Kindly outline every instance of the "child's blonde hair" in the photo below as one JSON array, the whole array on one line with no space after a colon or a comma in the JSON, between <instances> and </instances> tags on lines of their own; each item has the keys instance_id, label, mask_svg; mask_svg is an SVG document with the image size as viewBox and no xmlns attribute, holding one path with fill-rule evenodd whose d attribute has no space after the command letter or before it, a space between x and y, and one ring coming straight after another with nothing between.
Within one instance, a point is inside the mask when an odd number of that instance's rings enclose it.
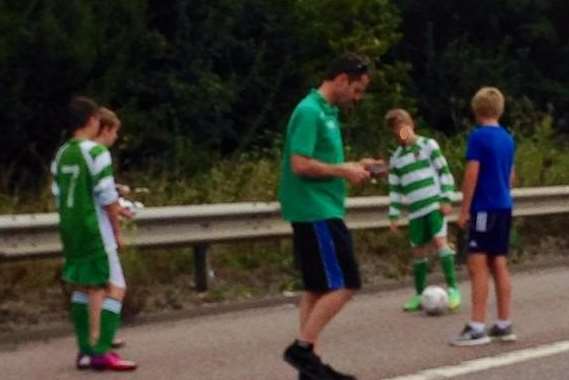
<instances>
[{"instance_id":1,"label":"child's blonde hair","mask_svg":"<svg viewBox=\"0 0 569 380\"><path fill-rule=\"evenodd\" d=\"M477 117L493 118L497 119L501 117L504 111L505 100L504 96L498 88L492 87L483 87L473 96L471 103L472 110Z\"/></svg>"},{"instance_id":2,"label":"child's blonde hair","mask_svg":"<svg viewBox=\"0 0 569 380\"><path fill-rule=\"evenodd\" d=\"M116 113L105 107L100 107L98 111L99 112L101 129L106 128L110 128L116 125L120 125L121 124L120 120L116 114Z\"/></svg>"},{"instance_id":3,"label":"child's blonde hair","mask_svg":"<svg viewBox=\"0 0 569 380\"><path fill-rule=\"evenodd\" d=\"M412 116L407 111L403 109L398 108L396 109L392 109L387 112L385 116L385 123L388 128L392 129L401 123L405 123L414 126L414 122Z\"/></svg>"}]
</instances>

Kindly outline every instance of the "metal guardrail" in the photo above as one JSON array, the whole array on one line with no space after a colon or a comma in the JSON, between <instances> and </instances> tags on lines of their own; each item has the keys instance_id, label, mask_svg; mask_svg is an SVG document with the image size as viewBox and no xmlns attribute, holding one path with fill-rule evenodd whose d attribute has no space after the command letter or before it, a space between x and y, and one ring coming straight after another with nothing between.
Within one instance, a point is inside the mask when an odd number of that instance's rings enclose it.
<instances>
[{"instance_id":1,"label":"metal guardrail","mask_svg":"<svg viewBox=\"0 0 569 380\"><path fill-rule=\"evenodd\" d=\"M185 246L195 247L196 265L196 285L206 288L205 259L208 245L223 242L285 237L291 235L291 227L281 219L279 206L277 202L265 203L240 203L148 208L140 210L131 228L125 229L125 238L127 244L140 248L165 248ZM54 212L44 214L0 215L0 261L58 256L62 250L58 230L58 216ZM564 213L569 213L569 186L529 188L514 189L513 194L515 201L514 216L546 215ZM348 199L346 221L349 228L354 230L365 229L378 229L388 227L388 197L361 197ZM456 221L456 214L449 217L450 222Z\"/></svg>"}]
</instances>

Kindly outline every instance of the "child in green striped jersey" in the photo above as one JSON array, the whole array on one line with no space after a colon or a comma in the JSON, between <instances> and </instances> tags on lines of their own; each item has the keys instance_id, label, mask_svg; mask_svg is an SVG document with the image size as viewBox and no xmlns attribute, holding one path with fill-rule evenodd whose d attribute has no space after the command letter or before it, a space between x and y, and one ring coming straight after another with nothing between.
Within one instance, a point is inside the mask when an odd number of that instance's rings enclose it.
<instances>
[{"instance_id":1,"label":"child in green striped jersey","mask_svg":"<svg viewBox=\"0 0 569 380\"><path fill-rule=\"evenodd\" d=\"M416 135L414 129L414 121L408 112L402 109L392 109L385 116L386 125L392 131L400 146L395 151L390 158L389 183L389 194L390 200L389 217L391 221L391 231L397 232L401 211L404 207L408 210L409 224L409 236L414 258L413 269L415 288L415 294L403 305L404 311L417 311L421 309L421 295L427 284L427 274L428 268L427 257L433 249L437 252L448 287L449 299L449 308L454 311L460 307L461 297L456 280L454 254L447 241L447 224L446 217L451 211L451 203L455 188L454 181L446 160L442 154L438 143L433 139Z\"/></svg>"},{"instance_id":2,"label":"child in green striped jersey","mask_svg":"<svg viewBox=\"0 0 569 380\"><path fill-rule=\"evenodd\" d=\"M105 288L116 278L120 277L117 252L122 243L119 221L121 209L118 203L118 195L115 188L110 155L106 147L93 141L100 131L100 115L98 105L90 99L82 97L72 98L69 109L69 128L73 137L59 149L51 166L53 178L52 191L55 197L60 218L59 225L64 257L63 279L74 287L71 299L71 318L74 324L79 350L76 365L78 369L95 368L121 371L136 369L136 364L130 361L124 360L110 351L113 339L120 317L121 301L108 295ZM99 320L96 341L92 340L90 321L95 318Z\"/></svg>"}]
</instances>

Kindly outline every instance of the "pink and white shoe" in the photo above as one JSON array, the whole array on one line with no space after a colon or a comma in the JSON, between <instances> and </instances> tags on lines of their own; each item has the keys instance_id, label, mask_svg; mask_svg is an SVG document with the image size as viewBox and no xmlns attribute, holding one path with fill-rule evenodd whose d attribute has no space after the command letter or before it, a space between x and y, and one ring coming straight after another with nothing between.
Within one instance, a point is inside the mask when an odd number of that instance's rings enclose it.
<instances>
[{"instance_id":1,"label":"pink and white shoe","mask_svg":"<svg viewBox=\"0 0 569 380\"><path fill-rule=\"evenodd\" d=\"M91 357L91 368L98 370L125 371L131 371L137 369L137 364L132 361L122 359L117 353L111 352L101 355L96 355Z\"/></svg>"}]
</instances>

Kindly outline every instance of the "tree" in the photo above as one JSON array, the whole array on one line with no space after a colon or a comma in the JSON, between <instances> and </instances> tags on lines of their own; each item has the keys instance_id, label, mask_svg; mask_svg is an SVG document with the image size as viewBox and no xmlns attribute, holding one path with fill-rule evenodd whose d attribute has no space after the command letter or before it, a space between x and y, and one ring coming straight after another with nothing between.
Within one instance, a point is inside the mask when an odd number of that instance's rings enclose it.
<instances>
[{"instance_id":1,"label":"tree","mask_svg":"<svg viewBox=\"0 0 569 380\"><path fill-rule=\"evenodd\" d=\"M402 12L404 38L397 48L400 58L409 61L413 65L412 76L414 80L413 94L418 100L420 112L434 128L448 132L455 132L464 128L464 121L469 115L468 102L475 90L481 86L492 84L500 86L514 103L528 97L541 109L545 111L552 106L558 110L566 110L569 101L568 84L569 77L565 69L568 49L567 30L569 5L562 0L517 1L505 0L497 1L489 0L479 1L445 2L406 0L396 0Z\"/></svg>"}]
</instances>

